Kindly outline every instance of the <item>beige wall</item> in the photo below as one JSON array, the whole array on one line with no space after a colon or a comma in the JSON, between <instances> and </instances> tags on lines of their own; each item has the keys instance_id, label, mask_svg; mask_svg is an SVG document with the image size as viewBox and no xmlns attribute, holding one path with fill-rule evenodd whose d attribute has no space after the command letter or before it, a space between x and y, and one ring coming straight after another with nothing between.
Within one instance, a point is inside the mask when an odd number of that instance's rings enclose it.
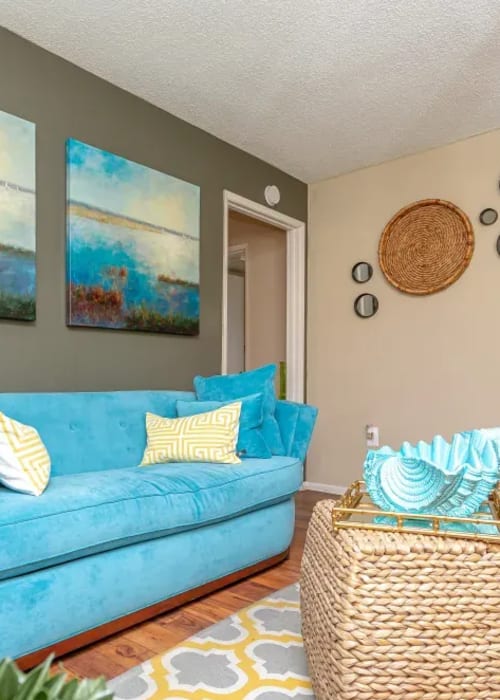
<instances>
[{"instance_id":1,"label":"beige wall","mask_svg":"<svg viewBox=\"0 0 500 700\"><path fill-rule=\"evenodd\" d=\"M319 421L308 461L307 480L341 486L360 476L365 452L364 426L369 422L380 426L381 444L399 445L403 440L430 439L436 432L448 437L455 431L500 424L500 259L495 249L500 223L486 228L478 223L479 211L488 206L500 209L500 130L445 147L370 168L312 185L309 194L308 401L320 407ZM448 198L469 214L475 230L476 243L471 265L461 278L447 290L423 298L402 294L386 282L377 263L378 240L386 222L400 207L422 198ZM381 306L373 319L360 319L353 312L354 297L364 291L377 294ZM374 265L374 277L370 283L356 284L351 278L352 264L365 259Z\"/></svg>"},{"instance_id":2,"label":"beige wall","mask_svg":"<svg viewBox=\"0 0 500 700\"><path fill-rule=\"evenodd\" d=\"M250 369L272 362L278 363L286 359L286 233L282 230L230 211L229 222L229 245L247 244L248 248L246 265L247 287L246 330L246 369Z\"/></svg>"}]
</instances>

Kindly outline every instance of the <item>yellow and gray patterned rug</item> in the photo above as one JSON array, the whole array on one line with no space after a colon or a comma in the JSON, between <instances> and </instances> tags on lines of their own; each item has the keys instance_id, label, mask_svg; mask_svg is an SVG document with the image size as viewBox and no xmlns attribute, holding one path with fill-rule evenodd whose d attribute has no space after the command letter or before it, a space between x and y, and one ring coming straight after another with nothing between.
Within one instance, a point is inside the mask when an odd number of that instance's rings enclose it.
<instances>
[{"instance_id":1,"label":"yellow and gray patterned rug","mask_svg":"<svg viewBox=\"0 0 500 700\"><path fill-rule=\"evenodd\" d=\"M152 659L110 681L109 685L118 700L214 700L229 697L233 700L313 700L314 696L309 679L300 628L299 587L295 584L273 594L197 634L163 654Z\"/></svg>"}]
</instances>

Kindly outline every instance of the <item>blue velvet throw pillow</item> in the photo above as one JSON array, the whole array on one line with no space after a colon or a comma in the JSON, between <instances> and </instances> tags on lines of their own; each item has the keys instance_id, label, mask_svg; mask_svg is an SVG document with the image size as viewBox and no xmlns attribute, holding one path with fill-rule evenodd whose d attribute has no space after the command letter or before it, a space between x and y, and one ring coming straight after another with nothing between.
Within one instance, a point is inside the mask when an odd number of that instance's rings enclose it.
<instances>
[{"instance_id":1,"label":"blue velvet throw pillow","mask_svg":"<svg viewBox=\"0 0 500 700\"><path fill-rule=\"evenodd\" d=\"M263 394L254 394L240 399L242 403L240 418L240 424L237 447L238 456L242 458L252 457L265 459L270 458L272 454L265 441L261 431L263 419ZM177 416L183 417L212 411L232 403L233 399L224 402L214 401L187 401L177 400Z\"/></svg>"},{"instance_id":2,"label":"blue velvet throw pillow","mask_svg":"<svg viewBox=\"0 0 500 700\"><path fill-rule=\"evenodd\" d=\"M275 379L277 367L274 363L253 370L231 375L217 375L206 378L199 376L194 377L194 388L198 399L204 401L227 401L236 400L252 394L263 393L263 417L262 432L265 442L273 455L285 455L285 451L281 437L279 426L274 414L276 406Z\"/></svg>"}]
</instances>

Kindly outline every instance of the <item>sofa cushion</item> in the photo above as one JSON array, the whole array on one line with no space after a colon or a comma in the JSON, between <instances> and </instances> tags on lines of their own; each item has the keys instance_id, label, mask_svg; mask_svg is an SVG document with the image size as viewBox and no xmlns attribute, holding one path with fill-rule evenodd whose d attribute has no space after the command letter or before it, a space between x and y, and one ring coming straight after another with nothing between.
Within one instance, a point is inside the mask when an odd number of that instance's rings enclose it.
<instances>
[{"instance_id":1,"label":"sofa cushion","mask_svg":"<svg viewBox=\"0 0 500 700\"><path fill-rule=\"evenodd\" d=\"M154 464L184 462L237 464L241 462L237 454L237 445L241 408L241 402L235 402L208 412L187 417L167 418L148 413L146 415L147 445L140 465L146 467Z\"/></svg>"},{"instance_id":2,"label":"sofa cushion","mask_svg":"<svg viewBox=\"0 0 500 700\"><path fill-rule=\"evenodd\" d=\"M195 400L192 392L166 391L117 391L112 392L28 393L10 393L0 394L0 410L13 419L36 428L50 456L52 464L51 476L89 471L116 469L137 466L141 460L146 443L145 414L149 412L166 417L176 417L176 400Z\"/></svg>"},{"instance_id":3,"label":"sofa cushion","mask_svg":"<svg viewBox=\"0 0 500 700\"><path fill-rule=\"evenodd\" d=\"M239 515L287 498L299 489L302 481L302 463L294 457L274 457L266 460L248 459L235 466L190 463L159 465L146 468L135 467L117 470L88 472L53 477L43 496L37 499L5 489L0 489L0 580L86 555L193 528Z\"/></svg>"},{"instance_id":4,"label":"sofa cushion","mask_svg":"<svg viewBox=\"0 0 500 700\"><path fill-rule=\"evenodd\" d=\"M308 448L313 434L314 428L318 414L318 409L314 406L283 400L279 400L276 405L276 417L278 421L283 442L285 449L287 455L295 457L301 461L305 460Z\"/></svg>"},{"instance_id":5,"label":"sofa cushion","mask_svg":"<svg viewBox=\"0 0 500 700\"><path fill-rule=\"evenodd\" d=\"M12 419L0 412L0 484L15 491L36 496L40 496L49 484L51 460L47 450L36 429Z\"/></svg>"},{"instance_id":6,"label":"sofa cushion","mask_svg":"<svg viewBox=\"0 0 500 700\"><path fill-rule=\"evenodd\" d=\"M242 406L241 410L239 431L237 447L238 455L243 457L270 458L272 454L263 437L261 428L263 420L263 395L259 393L240 398ZM189 416L214 410L235 401L232 399L226 402L212 401L177 401L176 406L179 417Z\"/></svg>"},{"instance_id":7,"label":"sofa cushion","mask_svg":"<svg viewBox=\"0 0 500 700\"><path fill-rule=\"evenodd\" d=\"M277 367L274 363L255 369L231 375L216 375L209 377L196 376L193 381L195 390L198 400L220 401L235 400L253 393L263 393L263 419L262 430L263 436L272 454L277 455L286 455L275 415L276 403L275 387L274 383Z\"/></svg>"}]
</instances>

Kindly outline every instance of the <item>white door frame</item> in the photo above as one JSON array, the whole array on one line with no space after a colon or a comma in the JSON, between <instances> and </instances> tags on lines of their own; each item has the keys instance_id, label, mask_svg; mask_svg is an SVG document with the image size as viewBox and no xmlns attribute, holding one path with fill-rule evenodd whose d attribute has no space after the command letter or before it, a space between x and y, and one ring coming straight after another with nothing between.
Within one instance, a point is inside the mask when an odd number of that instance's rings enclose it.
<instances>
[{"instance_id":1,"label":"white door frame","mask_svg":"<svg viewBox=\"0 0 500 700\"><path fill-rule=\"evenodd\" d=\"M247 369L247 363L249 340L249 286L248 282L249 278L248 269L249 265L248 258L248 243L228 246L228 261L232 254L241 254L245 260L244 285L244 368ZM226 269L226 279L230 273L229 269ZM229 266L226 263L226 268ZM226 374L227 372L227 365L226 367Z\"/></svg>"},{"instance_id":2,"label":"white door frame","mask_svg":"<svg viewBox=\"0 0 500 700\"><path fill-rule=\"evenodd\" d=\"M304 402L305 380L305 290L306 255L305 223L273 209L224 189L223 196L223 275L222 298L222 355L221 370L222 374L227 374L227 275L229 211L236 211L286 231L287 239L286 346L287 380L287 400Z\"/></svg>"}]
</instances>

